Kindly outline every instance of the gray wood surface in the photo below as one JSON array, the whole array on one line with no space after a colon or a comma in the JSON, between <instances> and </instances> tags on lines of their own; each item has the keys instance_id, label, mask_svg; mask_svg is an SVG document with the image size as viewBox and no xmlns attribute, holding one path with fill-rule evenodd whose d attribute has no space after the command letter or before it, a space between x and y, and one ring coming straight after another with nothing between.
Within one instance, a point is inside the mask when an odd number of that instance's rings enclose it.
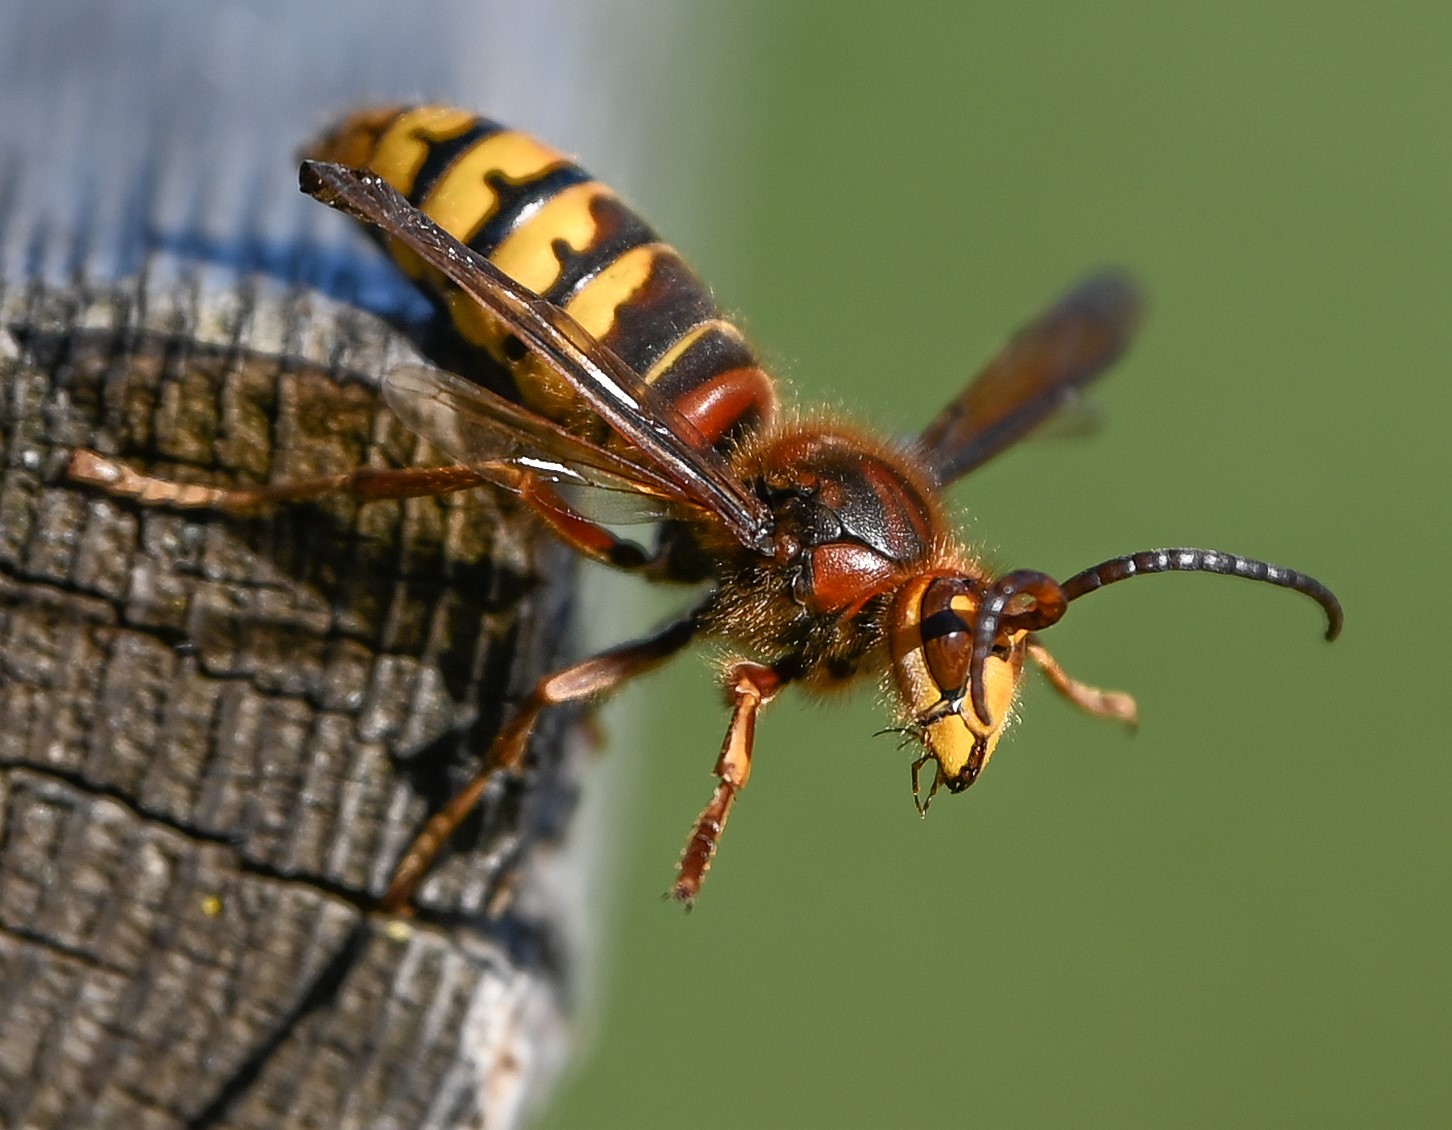
<instances>
[{"instance_id":1,"label":"gray wood surface","mask_svg":"<svg viewBox=\"0 0 1452 1130\"><path fill-rule=\"evenodd\" d=\"M577 0L217 0L0 0L0 538L0 1130L105 1127L513 1127L545 1099L571 1049L574 1013L588 993L590 850L562 846L576 795L565 718L547 720L525 782L494 791L420 889L421 916L406 924L370 912L398 855L426 815L469 775L511 702L569 650L570 561L494 494L362 506L336 498L246 519L141 508L67 483L62 470L72 447L85 444L191 481L249 482L430 458L374 397L378 374L410 346L373 315L417 313L418 301L349 223L296 192L297 150L351 107L432 99L478 108L581 152L622 154L604 173L628 174L640 101L677 17L661 6Z\"/></svg>"},{"instance_id":2,"label":"gray wood surface","mask_svg":"<svg viewBox=\"0 0 1452 1130\"><path fill-rule=\"evenodd\" d=\"M427 811L476 764L506 704L560 654L567 586L518 514L492 492L364 505L333 498L248 519L138 507L67 482L62 469L72 447L85 443L180 478L219 483L287 478L367 464L403 465L432 457L375 399L376 375L408 347L377 321L349 307L263 285L223 295L185 286L150 295L142 285L89 292L14 285L0 294L0 1050L0 1124L7 1126L500 1126L565 1052L565 1020L557 905L539 892L533 858L548 851L572 798L556 724L525 787L496 790L466 843L424 886L421 921L405 924L368 913L398 854Z\"/></svg>"}]
</instances>

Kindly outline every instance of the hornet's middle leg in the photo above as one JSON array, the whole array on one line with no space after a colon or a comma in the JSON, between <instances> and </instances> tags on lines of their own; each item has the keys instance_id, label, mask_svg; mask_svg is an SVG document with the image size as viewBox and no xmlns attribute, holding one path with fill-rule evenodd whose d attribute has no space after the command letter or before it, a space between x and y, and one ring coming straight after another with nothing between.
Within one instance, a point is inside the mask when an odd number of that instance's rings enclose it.
<instances>
[{"instance_id":1,"label":"hornet's middle leg","mask_svg":"<svg viewBox=\"0 0 1452 1130\"><path fill-rule=\"evenodd\" d=\"M771 701L786 683L787 679L771 666L742 661L730 669L727 682L727 694L733 706L732 718L714 772L718 779L712 798L697 820L678 865L677 879L670 894L689 908L698 894L717 847L736 795L749 779L757 714L762 706Z\"/></svg>"}]
</instances>

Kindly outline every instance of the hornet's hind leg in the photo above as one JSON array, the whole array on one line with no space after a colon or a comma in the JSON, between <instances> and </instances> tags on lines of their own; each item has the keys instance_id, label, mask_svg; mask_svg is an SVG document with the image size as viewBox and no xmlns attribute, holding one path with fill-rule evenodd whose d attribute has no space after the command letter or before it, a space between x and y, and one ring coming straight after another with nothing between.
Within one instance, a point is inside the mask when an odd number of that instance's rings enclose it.
<instances>
[{"instance_id":1,"label":"hornet's hind leg","mask_svg":"<svg viewBox=\"0 0 1452 1130\"><path fill-rule=\"evenodd\" d=\"M689 643L700 627L694 613L672 623L650 636L609 650L540 679L518 711L498 734L479 773L429 820L402 857L379 907L386 912L396 913L406 908L417 884L435 856L477 804L492 779L499 774L517 771L524 759L530 734L541 713L550 706L602 697L633 678L659 665Z\"/></svg>"},{"instance_id":2,"label":"hornet's hind leg","mask_svg":"<svg viewBox=\"0 0 1452 1130\"><path fill-rule=\"evenodd\" d=\"M245 488L218 488L178 482L140 473L123 462L87 449L76 449L66 470L70 480L147 505L183 509L207 509L235 513L335 494L348 494L362 501L396 500L440 495L490 484L516 493L564 544L585 556L615 568L637 571L659 563L647 551L576 512L550 483L509 463L495 462L398 469L364 467L337 475Z\"/></svg>"}]
</instances>

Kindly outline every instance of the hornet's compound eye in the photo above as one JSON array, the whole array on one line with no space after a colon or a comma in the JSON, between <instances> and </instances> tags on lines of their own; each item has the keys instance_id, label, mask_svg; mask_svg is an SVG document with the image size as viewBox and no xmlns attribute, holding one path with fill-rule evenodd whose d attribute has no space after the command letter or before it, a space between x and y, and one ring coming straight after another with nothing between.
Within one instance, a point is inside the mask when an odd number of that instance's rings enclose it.
<instances>
[{"instance_id":1,"label":"hornet's compound eye","mask_svg":"<svg viewBox=\"0 0 1452 1130\"><path fill-rule=\"evenodd\" d=\"M921 599L919 627L925 662L932 680L948 699L961 694L968 677L972 646L972 628L980 598L980 586L968 577L939 577L929 583Z\"/></svg>"}]
</instances>

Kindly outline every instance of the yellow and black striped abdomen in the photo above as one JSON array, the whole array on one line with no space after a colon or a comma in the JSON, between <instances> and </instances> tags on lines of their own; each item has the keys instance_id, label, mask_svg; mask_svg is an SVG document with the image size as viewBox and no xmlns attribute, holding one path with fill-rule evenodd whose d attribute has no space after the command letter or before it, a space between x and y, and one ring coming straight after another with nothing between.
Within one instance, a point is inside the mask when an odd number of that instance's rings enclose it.
<instances>
[{"instance_id":1,"label":"yellow and black striped abdomen","mask_svg":"<svg viewBox=\"0 0 1452 1130\"><path fill-rule=\"evenodd\" d=\"M719 311L706 287L656 234L609 189L557 151L528 136L462 110L433 106L359 112L316 146L311 156L377 172L437 223L523 285L569 312L581 325L686 413L712 442L730 443L762 422L774 407L774 389L738 330ZM401 269L430 289L446 307L459 334L511 368L523 399L546 414L568 421L577 402L566 383L531 357L520 357L484 312L420 263L406 248L389 246Z\"/></svg>"}]
</instances>

